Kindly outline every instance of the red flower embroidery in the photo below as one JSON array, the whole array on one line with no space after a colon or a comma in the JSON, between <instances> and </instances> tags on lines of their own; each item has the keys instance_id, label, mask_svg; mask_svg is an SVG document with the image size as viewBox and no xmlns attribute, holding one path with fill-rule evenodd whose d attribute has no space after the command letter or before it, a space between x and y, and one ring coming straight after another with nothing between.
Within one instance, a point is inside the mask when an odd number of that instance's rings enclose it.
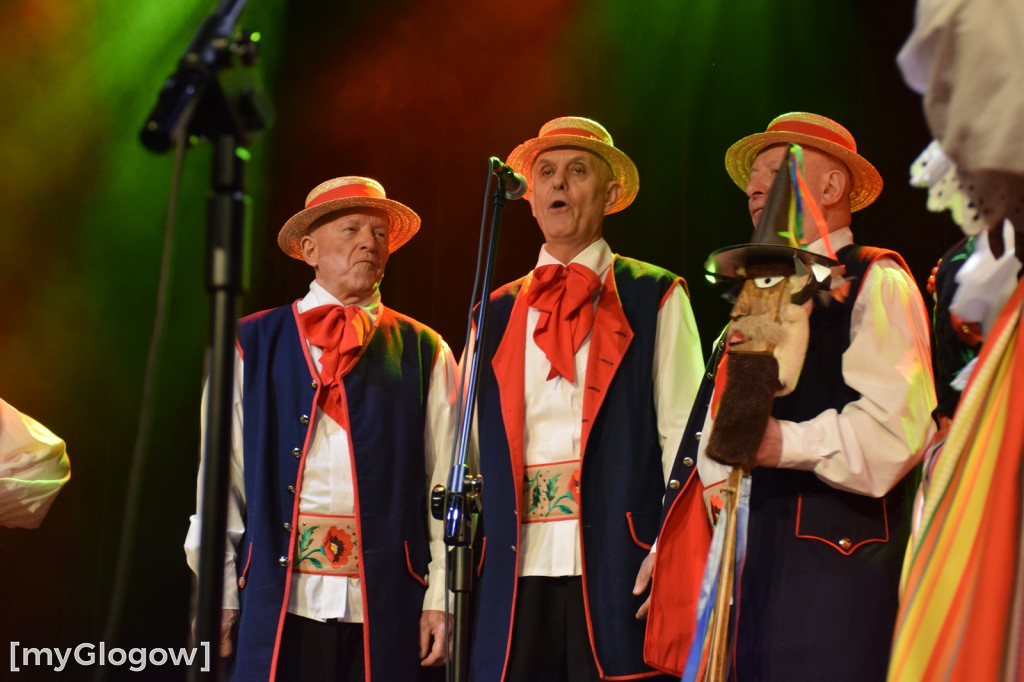
<instances>
[{"instance_id":1,"label":"red flower embroidery","mask_svg":"<svg viewBox=\"0 0 1024 682\"><path fill-rule=\"evenodd\" d=\"M567 486L567 492L574 501L579 502L580 473L579 470L574 470L571 475L570 479Z\"/></svg>"},{"instance_id":2,"label":"red flower embroidery","mask_svg":"<svg viewBox=\"0 0 1024 682\"><path fill-rule=\"evenodd\" d=\"M927 291L934 296L936 293L937 288L936 279L938 268L942 261L941 257L936 264L931 270L926 286Z\"/></svg>"},{"instance_id":3,"label":"red flower embroidery","mask_svg":"<svg viewBox=\"0 0 1024 682\"><path fill-rule=\"evenodd\" d=\"M710 498L710 511L713 525L717 523L719 515L724 507L724 499L720 496L714 493L711 493Z\"/></svg>"},{"instance_id":4,"label":"red flower embroidery","mask_svg":"<svg viewBox=\"0 0 1024 682\"><path fill-rule=\"evenodd\" d=\"M950 312L950 322L958 338L966 345L972 347L981 343L982 339L982 334L979 322L966 322L954 313Z\"/></svg>"},{"instance_id":5,"label":"red flower embroidery","mask_svg":"<svg viewBox=\"0 0 1024 682\"><path fill-rule=\"evenodd\" d=\"M346 564L352 553L353 547L353 543L350 534L334 526L331 526L324 537L322 544L325 555L330 562L333 568L338 568Z\"/></svg>"}]
</instances>

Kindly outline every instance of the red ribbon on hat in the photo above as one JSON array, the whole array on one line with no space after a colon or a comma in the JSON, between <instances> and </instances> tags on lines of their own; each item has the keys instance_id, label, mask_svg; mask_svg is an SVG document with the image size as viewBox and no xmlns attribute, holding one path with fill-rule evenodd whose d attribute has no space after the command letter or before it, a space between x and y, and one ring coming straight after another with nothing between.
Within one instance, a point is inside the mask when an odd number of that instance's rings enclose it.
<instances>
[{"instance_id":1,"label":"red ribbon on hat","mask_svg":"<svg viewBox=\"0 0 1024 682\"><path fill-rule=\"evenodd\" d=\"M856 152L855 144L850 140L840 134L820 125L804 121L784 120L768 127L767 132L786 132L806 135L826 140L839 145L851 151Z\"/></svg>"},{"instance_id":2,"label":"red ribbon on hat","mask_svg":"<svg viewBox=\"0 0 1024 682\"><path fill-rule=\"evenodd\" d=\"M361 183L348 184L342 185L325 191L318 195L307 204L306 208L310 208L329 201L354 197L365 197L382 198L379 191L372 187Z\"/></svg>"},{"instance_id":3,"label":"red ribbon on hat","mask_svg":"<svg viewBox=\"0 0 1024 682\"><path fill-rule=\"evenodd\" d=\"M574 356L593 327L594 319L593 295L601 286L600 280L591 269L573 262L570 266L554 265L544 265L534 270L527 296L528 306L541 311L533 336L537 345L545 354L551 365L547 380L560 375L574 382Z\"/></svg>"},{"instance_id":4,"label":"red ribbon on hat","mask_svg":"<svg viewBox=\"0 0 1024 682\"><path fill-rule=\"evenodd\" d=\"M589 138L604 141L601 136L589 130L577 128L562 128L546 131L543 135L543 137L558 135L571 135Z\"/></svg>"},{"instance_id":5,"label":"red ribbon on hat","mask_svg":"<svg viewBox=\"0 0 1024 682\"><path fill-rule=\"evenodd\" d=\"M323 349L321 358L320 381L322 387L319 400L319 406L339 424L346 424L348 419L344 404L344 392L342 379L356 362L371 325L369 315L357 305L344 306L332 304L319 306L299 314L300 327L310 343Z\"/></svg>"}]
</instances>

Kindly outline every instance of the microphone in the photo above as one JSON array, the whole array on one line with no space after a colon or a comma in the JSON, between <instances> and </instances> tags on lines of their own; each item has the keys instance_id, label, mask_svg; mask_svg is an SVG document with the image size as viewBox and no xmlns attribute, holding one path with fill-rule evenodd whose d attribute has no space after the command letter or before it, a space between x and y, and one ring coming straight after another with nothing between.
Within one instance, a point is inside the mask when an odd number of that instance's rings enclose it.
<instances>
[{"instance_id":1,"label":"microphone","mask_svg":"<svg viewBox=\"0 0 1024 682\"><path fill-rule=\"evenodd\" d=\"M490 161L493 173L504 183L506 200L514 200L522 198L528 190L528 185L526 179L521 175L517 173L509 166L496 157L491 157Z\"/></svg>"},{"instance_id":2,"label":"microphone","mask_svg":"<svg viewBox=\"0 0 1024 682\"><path fill-rule=\"evenodd\" d=\"M162 153L171 148L179 137L186 134L194 116L197 112L207 89L216 78L216 72L231 65L231 36L237 21L248 0L220 0L219 6L211 16L206 19L190 43L179 63L176 72L168 78L158 96L158 101L140 133L141 141L146 148L155 153Z\"/></svg>"}]
</instances>

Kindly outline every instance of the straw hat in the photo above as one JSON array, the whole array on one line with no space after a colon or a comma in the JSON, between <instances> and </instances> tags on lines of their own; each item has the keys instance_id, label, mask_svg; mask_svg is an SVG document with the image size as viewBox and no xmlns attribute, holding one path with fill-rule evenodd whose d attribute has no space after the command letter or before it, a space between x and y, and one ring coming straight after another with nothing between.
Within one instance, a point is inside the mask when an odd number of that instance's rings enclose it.
<instances>
[{"instance_id":1,"label":"straw hat","mask_svg":"<svg viewBox=\"0 0 1024 682\"><path fill-rule=\"evenodd\" d=\"M538 155L548 149L556 147L581 148L592 152L608 163L613 172L614 179L621 183L623 190L619 199L605 214L611 214L622 210L631 204L637 194L639 186L638 171L629 157L614 146L612 138L606 129L595 121L583 117L567 116L554 119L543 125L538 136L521 144L510 153L506 163L530 182L532 166ZM531 195L529 189L525 196Z\"/></svg>"},{"instance_id":2,"label":"straw hat","mask_svg":"<svg viewBox=\"0 0 1024 682\"><path fill-rule=\"evenodd\" d=\"M823 116L802 112L792 112L776 117L769 125L766 131L745 137L732 145L726 152L725 161L726 170L740 189L745 189L749 181L750 169L757 155L765 148L779 143L794 143L820 150L844 162L851 172L852 184L850 195L851 211L857 211L871 204L880 194L883 184L881 176L871 163L858 154L855 140L848 130L836 122Z\"/></svg>"},{"instance_id":3,"label":"straw hat","mask_svg":"<svg viewBox=\"0 0 1024 682\"><path fill-rule=\"evenodd\" d=\"M285 223L278 236L278 245L287 255L302 260L300 245L301 238L308 233L309 226L317 219L332 212L355 207L368 207L381 210L387 215L389 223L389 235L388 252L392 253L409 240L420 228L420 219L417 214L405 205L387 198L383 186L373 179L356 176L344 176L321 183L307 195L304 209L293 216Z\"/></svg>"}]
</instances>

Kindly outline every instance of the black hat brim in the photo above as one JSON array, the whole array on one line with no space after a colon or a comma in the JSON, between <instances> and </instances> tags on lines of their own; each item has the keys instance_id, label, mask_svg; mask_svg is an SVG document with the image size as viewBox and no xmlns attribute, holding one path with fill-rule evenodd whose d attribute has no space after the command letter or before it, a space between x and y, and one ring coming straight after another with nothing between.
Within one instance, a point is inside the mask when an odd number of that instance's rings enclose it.
<instances>
[{"instance_id":1,"label":"black hat brim","mask_svg":"<svg viewBox=\"0 0 1024 682\"><path fill-rule=\"evenodd\" d=\"M812 252L783 245L767 244L741 244L718 249L709 255L704 265L706 271L713 276L721 278L736 278L741 276L736 273L740 270L747 270L750 266L778 264L792 262L794 258L799 260L809 269L815 263L831 269L840 265L838 261Z\"/></svg>"}]
</instances>

